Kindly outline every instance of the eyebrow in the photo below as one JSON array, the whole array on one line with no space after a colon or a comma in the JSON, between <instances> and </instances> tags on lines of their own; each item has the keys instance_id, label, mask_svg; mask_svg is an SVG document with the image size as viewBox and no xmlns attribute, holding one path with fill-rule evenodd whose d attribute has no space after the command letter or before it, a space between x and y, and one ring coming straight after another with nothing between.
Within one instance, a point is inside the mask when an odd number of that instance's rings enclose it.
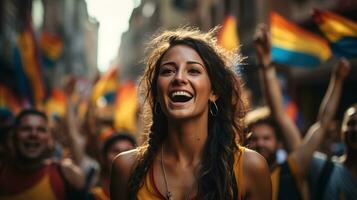
<instances>
[{"instance_id":1,"label":"eyebrow","mask_svg":"<svg viewBox=\"0 0 357 200\"><path fill-rule=\"evenodd\" d=\"M205 68L204 64L201 63L197 61L188 61L185 63L190 64L197 64L203 67L204 68ZM164 65L176 65L176 63L172 61L168 61L163 63L160 65L160 67Z\"/></svg>"}]
</instances>

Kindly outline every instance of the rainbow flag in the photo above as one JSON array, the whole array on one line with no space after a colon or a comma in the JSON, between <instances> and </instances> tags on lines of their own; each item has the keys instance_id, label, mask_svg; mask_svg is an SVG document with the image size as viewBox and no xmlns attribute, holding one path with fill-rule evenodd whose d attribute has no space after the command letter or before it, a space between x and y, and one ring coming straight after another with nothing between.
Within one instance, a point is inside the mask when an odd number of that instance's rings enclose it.
<instances>
[{"instance_id":1,"label":"rainbow flag","mask_svg":"<svg viewBox=\"0 0 357 200\"><path fill-rule=\"evenodd\" d=\"M325 11L314 10L313 18L318 25L320 29L326 37L330 42L330 45L334 55L338 57L344 57L348 58L357 57L357 22L355 22L331 12Z\"/></svg>"},{"instance_id":2,"label":"rainbow flag","mask_svg":"<svg viewBox=\"0 0 357 200\"><path fill-rule=\"evenodd\" d=\"M118 89L115 106L114 119L114 127L118 130L128 131L128 132L132 133L136 133L137 118L138 104L138 99L137 90L134 82L129 80L121 84L120 88Z\"/></svg>"},{"instance_id":3,"label":"rainbow flag","mask_svg":"<svg viewBox=\"0 0 357 200\"><path fill-rule=\"evenodd\" d=\"M61 89L55 88L54 88L51 95L47 100L45 106L46 113L50 116L64 117L66 110L66 106L67 102L66 95Z\"/></svg>"},{"instance_id":4,"label":"rainbow flag","mask_svg":"<svg viewBox=\"0 0 357 200\"><path fill-rule=\"evenodd\" d=\"M40 37L40 48L42 55L42 59L43 63L47 66L54 66L55 64L59 59L62 54L64 44L63 46L63 44L62 39L58 36L54 34L46 32L43 32Z\"/></svg>"},{"instance_id":5,"label":"rainbow flag","mask_svg":"<svg viewBox=\"0 0 357 200\"><path fill-rule=\"evenodd\" d=\"M272 50L272 59L273 61L291 66L296 66L309 68L314 67L327 60L331 55L331 51L327 42L322 38L301 28L285 19L277 13L272 12L270 18L271 16L271 28Z\"/></svg>"},{"instance_id":6,"label":"rainbow flag","mask_svg":"<svg viewBox=\"0 0 357 200\"><path fill-rule=\"evenodd\" d=\"M97 105L100 98L104 98L105 99L107 104L110 103L108 104L114 103L115 96L118 86L119 86L118 81L118 71L116 67L115 68L109 69L95 84L93 88L92 97L91 97L93 105Z\"/></svg>"},{"instance_id":7,"label":"rainbow flag","mask_svg":"<svg viewBox=\"0 0 357 200\"><path fill-rule=\"evenodd\" d=\"M237 23L235 17L231 15L228 15L225 19L223 25L218 34L218 45L229 51L236 50L240 49L239 48L239 39L237 29Z\"/></svg>"},{"instance_id":8,"label":"rainbow flag","mask_svg":"<svg viewBox=\"0 0 357 200\"><path fill-rule=\"evenodd\" d=\"M0 84L0 110L7 110L14 114L15 114L19 112L21 108L20 104L18 100L12 92L7 86L3 85Z\"/></svg>"},{"instance_id":9,"label":"rainbow flag","mask_svg":"<svg viewBox=\"0 0 357 200\"><path fill-rule=\"evenodd\" d=\"M34 36L31 28L27 28L27 29L18 35L17 42L17 48L15 52L15 66L18 80L19 90L24 97L29 99L32 104L37 107L42 106L45 94L44 85L41 72L40 67L38 60L37 50Z\"/></svg>"}]
</instances>

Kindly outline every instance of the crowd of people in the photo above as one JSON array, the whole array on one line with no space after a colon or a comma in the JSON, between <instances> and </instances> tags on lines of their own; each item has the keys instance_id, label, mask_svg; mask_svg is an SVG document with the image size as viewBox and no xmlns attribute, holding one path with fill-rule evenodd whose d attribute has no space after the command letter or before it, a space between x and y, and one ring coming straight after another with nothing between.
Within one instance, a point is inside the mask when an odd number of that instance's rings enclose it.
<instances>
[{"instance_id":1,"label":"crowd of people","mask_svg":"<svg viewBox=\"0 0 357 200\"><path fill-rule=\"evenodd\" d=\"M333 69L328 87L320 106L316 121L304 134L284 110L282 94L276 72L276 66L271 61L271 43L267 26L259 25L254 40L263 85L264 97L268 102L264 109L251 109L244 103L243 84L236 68L241 61L241 56L236 52L229 52L222 49L217 45L215 37L217 29L204 33L194 28L183 28L172 31L165 31L158 35L148 44L148 48L145 71L140 81L141 95L144 99L141 111L142 125L140 134L146 139L143 143L135 134L119 130L113 131L105 138L99 138L98 120L91 108L82 122L76 118L73 102L68 98L65 118L54 122L44 112L34 108L23 109L1 129L0 164L0 199L95 199L99 200L114 199L251 199L357 199L357 104L352 105L346 110L339 133L346 149L342 157L331 159L317 152L324 141L335 116L342 93L343 82L349 74L350 68L348 60L341 59ZM286 152L286 157L279 157L281 148ZM69 97L72 91L70 87L65 89Z\"/></svg>"}]
</instances>

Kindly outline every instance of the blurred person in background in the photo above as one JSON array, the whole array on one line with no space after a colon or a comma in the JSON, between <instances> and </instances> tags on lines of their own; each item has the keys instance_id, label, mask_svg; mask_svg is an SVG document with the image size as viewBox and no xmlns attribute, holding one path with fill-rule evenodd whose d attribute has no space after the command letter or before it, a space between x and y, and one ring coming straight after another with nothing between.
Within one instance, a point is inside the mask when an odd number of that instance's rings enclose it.
<instances>
[{"instance_id":1,"label":"blurred person in background","mask_svg":"<svg viewBox=\"0 0 357 200\"><path fill-rule=\"evenodd\" d=\"M9 142L9 136L11 132L11 128L14 117L13 115L10 111L6 110L0 110L0 166L2 162L6 162L9 157L11 157L11 150Z\"/></svg>"},{"instance_id":2,"label":"blurred person in background","mask_svg":"<svg viewBox=\"0 0 357 200\"><path fill-rule=\"evenodd\" d=\"M50 157L53 144L53 140L49 130L47 116L42 112L32 109L25 109L20 112L15 119L13 131L10 136L14 153L14 157L8 162L1 163L0 168L0 199L79 199L83 197L82 190L85 183L85 179L81 169L77 166L69 159L67 159L56 162Z\"/></svg>"},{"instance_id":3,"label":"blurred person in background","mask_svg":"<svg viewBox=\"0 0 357 200\"><path fill-rule=\"evenodd\" d=\"M318 119L309 129L302 142L300 138L300 132L292 120L284 111L281 92L275 70L275 66L271 61L271 42L267 27L264 25L259 25L255 37L255 43L259 64L261 67L263 77L264 89L273 119L278 126L267 123L258 123L250 125L252 133L252 138L250 141L250 147L256 150L264 156L268 161L270 168L273 187L273 199L308 199L308 189L304 178L308 173L311 162L313 159L313 154L320 146L337 109L339 99L341 95L343 83L349 72L350 68L349 64L347 60L341 59L333 71L328 88L319 109ZM280 132L283 140L284 146L288 153L287 161L278 165L275 157L278 146L277 133Z\"/></svg>"},{"instance_id":4,"label":"blurred person in background","mask_svg":"<svg viewBox=\"0 0 357 200\"><path fill-rule=\"evenodd\" d=\"M154 38L148 46L149 53L146 70L142 79L143 89L146 98L144 110L144 117L148 139L144 145L134 150L120 154L113 162L110 189L111 199L215 199L271 199L271 186L268 167L264 158L257 153L241 146L243 138L243 119L245 111L242 99L242 84L234 69L236 54L230 54L218 47L214 36L215 31L203 33L196 29L186 28L173 31L166 31Z\"/></svg>"},{"instance_id":5,"label":"blurred person in background","mask_svg":"<svg viewBox=\"0 0 357 200\"><path fill-rule=\"evenodd\" d=\"M313 161L309 176L310 185L313 199L320 200L320 199L329 200L352 200L357 198L357 104L354 104L345 111L341 131L341 137L346 147L345 153L340 160L335 160L331 161L327 157L320 154L316 154Z\"/></svg>"},{"instance_id":6,"label":"blurred person in background","mask_svg":"<svg viewBox=\"0 0 357 200\"><path fill-rule=\"evenodd\" d=\"M101 164L102 162L101 171L101 176L99 182L95 187L90 190L95 200L110 200L109 190L109 186L111 166L112 162L116 156L120 153L133 149L137 146L136 141L132 133L119 132L113 134L108 138L104 142L102 149L102 155Z\"/></svg>"},{"instance_id":7,"label":"blurred person in background","mask_svg":"<svg viewBox=\"0 0 357 200\"><path fill-rule=\"evenodd\" d=\"M328 131L325 138L318 151L324 154L330 159L334 159L339 157L343 155L345 151L345 147L344 143L341 139L341 133L340 135L341 126L341 122L336 120L335 120L330 123L328 127Z\"/></svg>"}]
</instances>

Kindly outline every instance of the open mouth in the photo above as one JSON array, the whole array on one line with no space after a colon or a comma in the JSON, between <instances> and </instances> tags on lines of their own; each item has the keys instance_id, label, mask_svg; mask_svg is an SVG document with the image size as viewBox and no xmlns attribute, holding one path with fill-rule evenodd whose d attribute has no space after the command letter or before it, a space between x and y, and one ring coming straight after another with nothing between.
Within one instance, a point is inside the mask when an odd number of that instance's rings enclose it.
<instances>
[{"instance_id":1,"label":"open mouth","mask_svg":"<svg viewBox=\"0 0 357 200\"><path fill-rule=\"evenodd\" d=\"M185 91L175 91L170 94L170 98L173 102L178 103L182 103L187 102L193 98L193 95Z\"/></svg>"},{"instance_id":2,"label":"open mouth","mask_svg":"<svg viewBox=\"0 0 357 200\"><path fill-rule=\"evenodd\" d=\"M40 145L40 143L38 142L27 142L25 143L24 144L25 148L30 149L35 149L39 147Z\"/></svg>"}]
</instances>

